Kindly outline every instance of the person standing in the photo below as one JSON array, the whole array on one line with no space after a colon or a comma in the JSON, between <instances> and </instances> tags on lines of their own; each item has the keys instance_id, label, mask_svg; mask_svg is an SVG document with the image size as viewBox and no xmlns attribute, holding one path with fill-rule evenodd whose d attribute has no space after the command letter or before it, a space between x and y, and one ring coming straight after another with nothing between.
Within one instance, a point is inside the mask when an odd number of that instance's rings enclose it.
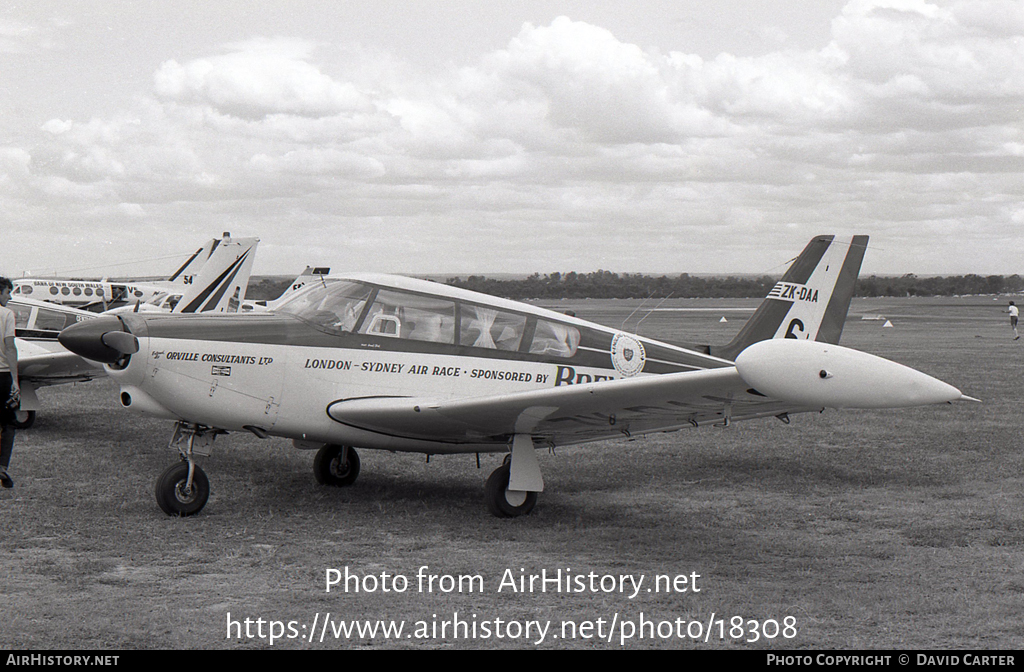
<instances>
[{"instance_id":1,"label":"person standing","mask_svg":"<svg viewBox=\"0 0 1024 672\"><path fill-rule=\"evenodd\" d=\"M1010 316L1010 322L1014 335L1014 340L1019 340L1020 336L1019 335L1017 326L1018 324L1019 311L1013 300L1009 301L1009 306L1007 311Z\"/></svg>"},{"instance_id":2,"label":"person standing","mask_svg":"<svg viewBox=\"0 0 1024 672\"><path fill-rule=\"evenodd\" d=\"M7 307L13 288L12 280L0 276L0 335L2 342L0 349L0 421L0 484L5 488L12 488L14 484L7 471L13 450L15 435L16 412L20 403L20 388L18 374L18 356L15 341L15 327L16 319L12 310Z\"/></svg>"}]
</instances>

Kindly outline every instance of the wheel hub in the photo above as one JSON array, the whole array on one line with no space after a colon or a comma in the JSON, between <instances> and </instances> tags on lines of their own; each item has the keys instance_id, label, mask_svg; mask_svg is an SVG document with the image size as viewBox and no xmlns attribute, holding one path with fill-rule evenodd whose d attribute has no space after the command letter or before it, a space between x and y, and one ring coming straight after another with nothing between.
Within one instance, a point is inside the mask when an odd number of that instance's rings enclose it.
<instances>
[{"instance_id":1,"label":"wheel hub","mask_svg":"<svg viewBox=\"0 0 1024 672\"><path fill-rule=\"evenodd\" d=\"M183 480L176 484L174 491L175 497L177 501L183 504L188 504L194 501L196 494L196 489L188 486L186 481Z\"/></svg>"},{"instance_id":2,"label":"wheel hub","mask_svg":"<svg viewBox=\"0 0 1024 672\"><path fill-rule=\"evenodd\" d=\"M516 491L505 489L505 499L511 506L516 507L520 506L527 500L527 492L523 491Z\"/></svg>"}]
</instances>

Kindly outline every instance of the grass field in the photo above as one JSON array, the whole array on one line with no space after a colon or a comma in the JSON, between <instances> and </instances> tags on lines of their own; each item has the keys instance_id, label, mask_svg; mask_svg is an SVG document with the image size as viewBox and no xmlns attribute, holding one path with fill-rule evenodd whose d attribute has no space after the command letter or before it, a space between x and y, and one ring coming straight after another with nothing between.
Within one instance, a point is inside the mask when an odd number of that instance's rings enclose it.
<instances>
[{"instance_id":1,"label":"grass field","mask_svg":"<svg viewBox=\"0 0 1024 672\"><path fill-rule=\"evenodd\" d=\"M311 473L312 454L294 450L288 441L231 434L202 462L211 480L211 500L199 516L175 520L161 513L152 496L155 479L177 456L166 446L172 426L120 410L110 381L46 389L37 426L19 435L11 470L18 486L0 493L0 648L255 648L272 646L267 638L227 638L229 617L270 635L273 620L282 627L273 648L311 649L351 647L537 647L538 633L500 631L494 622L551 621L541 648L951 648L1024 649L1024 458L1023 453L1024 341L1012 342L1001 298L854 300L842 343L927 371L984 401L898 411L832 411L794 416L789 426L772 419L567 448L539 456L547 485L532 516L511 520L493 519L483 505L483 483L500 457L446 456L424 457L363 451L361 480L349 490L318 487ZM640 334L665 340L723 342L732 337L757 301L668 301L640 323ZM648 588L658 575L698 577L699 592L542 592L497 591L504 571L535 573L569 568L575 574L644 576ZM402 575L410 580L406 592L325 592L326 570L347 568L360 576ZM336 638L311 626L330 619L405 620L400 639ZM638 304L634 300L546 303L618 327ZM482 592L420 592L415 575L424 564L430 574L483 577ZM626 622L637 624L641 613L667 636L621 641ZM433 636L453 614L477 629L479 639ZM569 638L562 621L596 626ZM751 619L769 635L753 642ZM491 638L482 638L483 621L491 622ZM639 311L626 325L632 329L647 311ZM860 316L885 316L892 327ZM415 636L417 620L428 630Z\"/></svg>"}]
</instances>

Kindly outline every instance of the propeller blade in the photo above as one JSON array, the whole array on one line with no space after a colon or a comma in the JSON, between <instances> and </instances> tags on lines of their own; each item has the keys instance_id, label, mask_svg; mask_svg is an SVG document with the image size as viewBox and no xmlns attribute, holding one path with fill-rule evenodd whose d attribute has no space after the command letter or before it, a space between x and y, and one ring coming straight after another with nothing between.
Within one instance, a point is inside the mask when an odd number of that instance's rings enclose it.
<instances>
[{"instance_id":1,"label":"propeller blade","mask_svg":"<svg viewBox=\"0 0 1024 672\"><path fill-rule=\"evenodd\" d=\"M123 331L110 331L105 333L101 337L101 342L105 345L123 354L133 354L138 352L140 348L138 340L134 335Z\"/></svg>"}]
</instances>

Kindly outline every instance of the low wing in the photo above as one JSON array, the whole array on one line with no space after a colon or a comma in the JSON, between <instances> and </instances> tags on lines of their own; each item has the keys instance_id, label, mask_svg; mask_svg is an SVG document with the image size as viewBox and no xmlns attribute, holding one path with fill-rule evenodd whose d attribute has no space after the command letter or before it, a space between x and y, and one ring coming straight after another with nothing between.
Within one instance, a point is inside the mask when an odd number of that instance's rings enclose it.
<instances>
[{"instance_id":1,"label":"low wing","mask_svg":"<svg viewBox=\"0 0 1024 672\"><path fill-rule=\"evenodd\" d=\"M713 369L649 376L485 397L438 401L419 398L383 397L346 399L333 402L326 411L335 421L360 429L390 436L450 443L506 443L513 434L527 433L540 443L564 445L602 439L677 429L685 426L769 416L806 409L768 398L750 389L733 366Z\"/></svg>"},{"instance_id":2,"label":"low wing","mask_svg":"<svg viewBox=\"0 0 1024 672\"><path fill-rule=\"evenodd\" d=\"M41 345L17 339L19 381L30 384L35 388L71 382L85 381L106 375L102 365L85 359L67 350L55 343Z\"/></svg>"}]
</instances>

